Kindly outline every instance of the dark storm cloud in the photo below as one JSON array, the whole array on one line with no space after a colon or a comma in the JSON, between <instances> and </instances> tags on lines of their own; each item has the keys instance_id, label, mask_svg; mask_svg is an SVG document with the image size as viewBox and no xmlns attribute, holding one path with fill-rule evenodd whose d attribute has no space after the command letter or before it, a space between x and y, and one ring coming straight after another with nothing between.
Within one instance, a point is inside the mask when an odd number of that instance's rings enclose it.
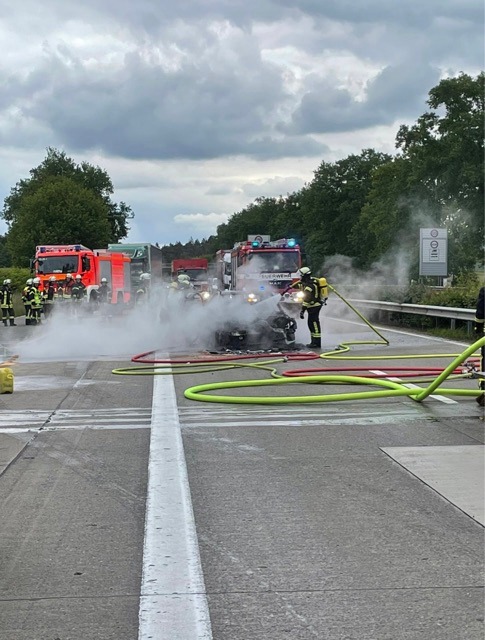
<instances>
[{"instance_id":1,"label":"dark storm cloud","mask_svg":"<svg viewBox=\"0 0 485 640\"><path fill-rule=\"evenodd\" d=\"M368 86L365 99L357 101L348 90L336 88L333 83L315 78L308 80L307 89L299 107L293 114L292 123L284 129L295 134L322 133L330 133L359 130L373 126L393 124L396 120L414 116L423 110L428 90L439 81L439 71L424 64L407 62L400 65L386 67Z\"/></svg>"},{"instance_id":2,"label":"dark storm cloud","mask_svg":"<svg viewBox=\"0 0 485 640\"><path fill-rule=\"evenodd\" d=\"M258 55L241 53L236 66L230 61L216 65L206 61L190 61L172 72L146 61L138 54L128 54L121 69L107 73L87 68L70 55L67 61L65 49L61 55L50 56L39 69L31 73L23 80L9 78L7 95L14 96L25 117L48 125L62 142L73 150L100 149L109 154L138 158L179 159L203 159L242 154L260 158L307 155L322 152L324 147L305 137L291 136L286 140L271 133L271 114L286 98L280 73L275 67L263 64Z\"/></svg>"}]
</instances>

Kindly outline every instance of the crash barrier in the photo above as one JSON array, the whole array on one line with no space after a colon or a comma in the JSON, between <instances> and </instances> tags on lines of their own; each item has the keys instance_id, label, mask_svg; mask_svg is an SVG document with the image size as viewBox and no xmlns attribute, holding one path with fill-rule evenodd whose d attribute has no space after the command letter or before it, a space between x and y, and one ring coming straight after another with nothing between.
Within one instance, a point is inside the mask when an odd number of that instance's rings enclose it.
<instances>
[{"instance_id":1,"label":"crash barrier","mask_svg":"<svg viewBox=\"0 0 485 640\"><path fill-rule=\"evenodd\" d=\"M8 367L4 367L0 365L0 394L13 393L14 383L14 375L12 369Z\"/></svg>"},{"instance_id":2,"label":"crash barrier","mask_svg":"<svg viewBox=\"0 0 485 640\"><path fill-rule=\"evenodd\" d=\"M350 299L351 303L359 305L367 309L374 310L379 312L396 313L403 313L450 319L450 325L451 329L455 329L456 325L456 320L467 321L467 332L471 335L473 322L476 314L475 309L469 309L439 306L413 304L366 300Z\"/></svg>"}]
</instances>

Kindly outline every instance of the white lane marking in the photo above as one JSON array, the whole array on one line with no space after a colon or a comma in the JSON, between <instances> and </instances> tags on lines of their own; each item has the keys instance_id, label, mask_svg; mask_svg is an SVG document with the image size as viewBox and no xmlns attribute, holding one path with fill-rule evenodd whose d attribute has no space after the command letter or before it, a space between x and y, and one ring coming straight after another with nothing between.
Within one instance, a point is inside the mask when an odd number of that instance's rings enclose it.
<instances>
[{"instance_id":1,"label":"white lane marking","mask_svg":"<svg viewBox=\"0 0 485 640\"><path fill-rule=\"evenodd\" d=\"M384 375L390 381L397 382L404 386L408 388L415 388L424 389L418 385L411 383L404 383L403 380L398 377L391 376L387 376L385 372L378 370L369 370L369 372L380 375ZM457 404L457 401L447 397L439 395L435 395L431 394L429 397L437 400L447 404Z\"/></svg>"},{"instance_id":2,"label":"white lane marking","mask_svg":"<svg viewBox=\"0 0 485 640\"><path fill-rule=\"evenodd\" d=\"M173 380L173 376L155 376L153 384L152 418L149 460L142 576L139 615L139 640L211 640L212 634L189 486Z\"/></svg>"}]
</instances>

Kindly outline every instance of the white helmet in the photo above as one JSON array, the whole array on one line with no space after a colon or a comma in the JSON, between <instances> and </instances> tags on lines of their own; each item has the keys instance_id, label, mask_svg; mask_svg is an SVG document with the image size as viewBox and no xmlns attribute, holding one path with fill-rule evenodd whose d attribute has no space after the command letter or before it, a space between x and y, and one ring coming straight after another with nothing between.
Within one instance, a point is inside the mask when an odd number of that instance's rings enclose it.
<instances>
[{"instance_id":1,"label":"white helmet","mask_svg":"<svg viewBox=\"0 0 485 640\"><path fill-rule=\"evenodd\" d=\"M39 277L35 277L32 282L33 282L34 285L36 285L40 284L41 281Z\"/></svg>"},{"instance_id":2,"label":"white helmet","mask_svg":"<svg viewBox=\"0 0 485 640\"><path fill-rule=\"evenodd\" d=\"M55 276L51 276L49 279L50 282L55 282L57 281Z\"/></svg>"},{"instance_id":3,"label":"white helmet","mask_svg":"<svg viewBox=\"0 0 485 640\"><path fill-rule=\"evenodd\" d=\"M79 274L78 273L75 277L76 280L82 280L82 276Z\"/></svg>"},{"instance_id":4,"label":"white helmet","mask_svg":"<svg viewBox=\"0 0 485 640\"><path fill-rule=\"evenodd\" d=\"M67 273L66 275L66 279L68 278L72 278L72 274L71 273Z\"/></svg>"},{"instance_id":5,"label":"white helmet","mask_svg":"<svg viewBox=\"0 0 485 640\"><path fill-rule=\"evenodd\" d=\"M26 284L28 285L32 285L33 284L33 280L34 279L30 278L26 280Z\"/></svg>"},{"instance_id":6,"label":"white helmet","mask_svg":"<svg viewBox=\"0 0 485 640\"><path fill-rule=\"evenodd\" d=\"M103 277L102 279L101 277L101 283L107 283L107 278Z\"/></svg>"},{"instance_id":7,"label":"white helmet","mask_svg":"<svg viewBox=\"0 0 485 640\"><path fill-rule=\"evenodd\" d=\"M186 274L179 274L177 278L178 282L183 283L189 283L190 281L190 277Z\"/></svg>"},{"instance_id":8,"label":"white helmet","mask_svg":"<svg viewBox=\"0 0 485 640\"><path fill-rule=\"evenodd\" d=\"M311 275L311 270L307 267L301 267L299 270L300 276L307 276Z\"/></svg>"},{"instance_id":9,"label":"white helmet","mask_svg":"<svg viewBox=\"0 0 485 640\"><path fill-rule=\"evenodd\" d=\"M150 274L148 273L142 273L140 276L140 280L150 280L151 278Z\"/></svg>"},{"instance_id":10,"label":"white helmet","mask_svg":"<svg viewBox=\"0 0 485 640\"><path fill-rule=\"evenodd\" d=\"M4 285L8 285L11 284L11 279L8 279L8 278L4 280L3 283Z\"/></svg>"}]
</instances>

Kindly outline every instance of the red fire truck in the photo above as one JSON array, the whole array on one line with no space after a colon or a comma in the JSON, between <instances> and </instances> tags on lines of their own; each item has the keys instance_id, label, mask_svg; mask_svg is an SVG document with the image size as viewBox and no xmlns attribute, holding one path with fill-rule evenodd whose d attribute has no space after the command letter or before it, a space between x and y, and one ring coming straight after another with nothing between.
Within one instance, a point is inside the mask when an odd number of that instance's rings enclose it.
<instances>
[{"instance_id":1,"label":"red fire truck","mask_svg":"<svg viewBox=\"0 0 485 640\"><path fill-rule=\"evenodd\" d=\"M187 258L183 259L173 259L171 267L171 273L174 280L179 274L184 274L188 275L195 289L202 290L207 290L208 286L208 260L204 258Z\"/></svg>"},{"instance_id":2,"label":"red fire truck","mask_svg":"<svg viewBox=\"0 0 485 640\"><path fill-rule=\"evenodd\" d=\"M41 283L40 288L43 289L46 282L50 277L55 276L57 281L65 280L67 273L71 273L74 279L77 274L82 275L82 280L85 285L88 299L92 290L98 287L102 278L106 278L112 293L111 303L130 302L131 287L130 282L130 258L122 253L113 253L106 250L92 250L80 244L72 245L41 245L36 247L35 257L32 264L36 277L40 277Z\"/></svg>"},{"instance_id":3,"label":"red fire truck","mask_svg":"<svg viewBox=\"0 0 485 640\"><path fill-rule=\"evenodd\" d=\"M231 253L231 289L253 295L259 299L282 291L292 282L298 279L298 270L301 265L301 255L300 248L294 239L280 239L272 242L269 235L249 235L247 241L236 243Z\"/></svg>"}]
</instances>

